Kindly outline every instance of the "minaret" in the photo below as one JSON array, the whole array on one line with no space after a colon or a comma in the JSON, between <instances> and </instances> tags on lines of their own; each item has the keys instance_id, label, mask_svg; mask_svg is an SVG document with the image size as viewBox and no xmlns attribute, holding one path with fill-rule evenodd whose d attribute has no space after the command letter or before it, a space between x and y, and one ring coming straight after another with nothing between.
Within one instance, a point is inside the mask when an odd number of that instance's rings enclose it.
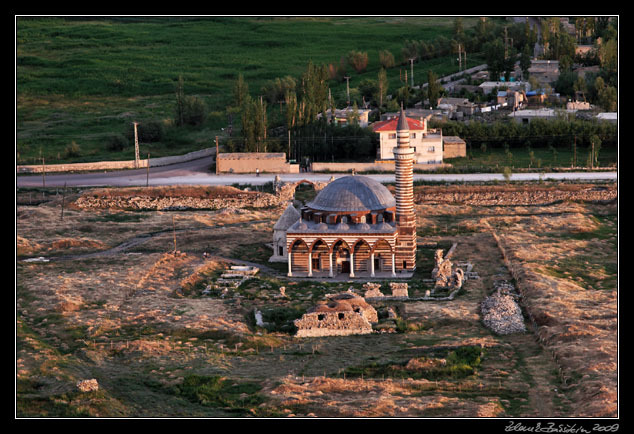
<instances>
[{"instance_id":1,"label":"minaret","mask_svg":"<svg viewBox=\"0 0 634 434\"><path fill-rule=\"evenodd\" d=\"M399 270L412 271L416 269L416 220L413 197L413 178L414 150L410 147L408 122L402 106L396 130L397 140L397 145L394 149L396 188L396 224L398 231L398 236L395 255L395 268Z\"/></svg>"}]
</instances>

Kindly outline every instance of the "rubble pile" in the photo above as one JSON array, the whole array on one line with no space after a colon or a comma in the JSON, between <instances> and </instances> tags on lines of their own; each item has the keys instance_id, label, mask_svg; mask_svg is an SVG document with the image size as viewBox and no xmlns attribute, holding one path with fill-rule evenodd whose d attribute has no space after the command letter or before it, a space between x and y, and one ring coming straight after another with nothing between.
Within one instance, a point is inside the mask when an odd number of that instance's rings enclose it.
<instances>
[{"instance_id":1,"label":"rubble pile","mask_svg":"<svg viewBox=\"0 0 634 434\"><path fill-rule=\"evenodd\" d=\"M513 285L504 281L502 282L496 282L496 291L482 302L481 309L484 325L499 335L504 335L514 333L525 332L526 330L521 309L517 302Z\"/></svg>"}]
</instances>

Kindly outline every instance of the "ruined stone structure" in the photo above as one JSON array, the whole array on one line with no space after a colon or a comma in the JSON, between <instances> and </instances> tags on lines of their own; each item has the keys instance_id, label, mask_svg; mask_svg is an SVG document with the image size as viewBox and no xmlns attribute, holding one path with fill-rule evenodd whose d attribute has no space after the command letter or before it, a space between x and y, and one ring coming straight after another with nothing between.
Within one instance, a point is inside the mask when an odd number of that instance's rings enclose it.
<instances>
[{"instance_id":1,"label":"ruined stone structure","mask_svg":"<svg viewBox=\"0 0 634 434\"><path fill-rule=\"evenodd\" d=\"M298 330L295 336L302 337L341 336L356 334L368 334L373 332L372 324L378 322L378 315L375 309L365 301L363 297L358 296L351 292L346 292L329 297L329 301L323 301L307 311L301 318L293 321Z\"/></svg>"},{"instance_id":2,"label":"ruined stone structure","mask_svg":"<svg viewBox=\"0 0 634 434\"><path fill-rule=\"evenodd\" d=\"M409 145L409 133L404 114L401 109L402 122L399 122L398 146L395 150L396 197L381 183L364 176L345 176L330 182L318 194L315 199L300 210L300 217L295 223L285 229L288 276L309 277L333 277L342 274L352 277L410 277L415 268L416 244L416 230L413 197L413 150ZM285 212L280 219L280 227L288 216ZM275 240L281 240L281 232Z\"/></svg>"},{"instance_id":3,"label":"ruined stone structure","mask_svg":"<svg viewBox=\"0 0 634 434\"><path fill-rule=\"evenodd\" d=\"M457 245L453 244L447 255L443 257L443 250L441 249L436 250L435 255L435 266L432 272L432 278L435 284L435 290L453 290L461 288L465 280L465 272L460 268L454 268L450 258Z\"/></svg>"}]
</instances>

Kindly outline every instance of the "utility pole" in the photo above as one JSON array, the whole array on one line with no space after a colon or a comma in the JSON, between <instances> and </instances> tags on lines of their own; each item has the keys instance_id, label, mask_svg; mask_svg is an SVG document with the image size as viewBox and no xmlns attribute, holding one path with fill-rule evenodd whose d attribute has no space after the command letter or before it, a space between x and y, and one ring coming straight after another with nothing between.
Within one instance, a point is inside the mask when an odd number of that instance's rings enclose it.
<instances>
[{"instance_id":1,"label":"utility pole","mask_svg":"<svg viewBox=\"0 0 634 434\"><path fill-rule=\"evenodd\" d=\"M135 168L139 168L139 151L138 136L138 132L137 125L138 127L138 122L133 122L134 127L135 143Z\"/></svg>"},{"instance_id":2,"label":"utility pole","mask_svg":"<svg viewBox=\"0 0 634 434\"><path fill-rule=\"evenodd\" d=\"M218 136L216 136L215 139L216 148L215 163L215 171L217 175L219 173L218 168L218 163L219 149L218 140Z\"/></svg>"},{"instance_id":3,"label":"utility pole","mask_svg":"<svg viewBox=\"0 0 634 434\"><path fill-rule=\"evenodd\" d=\"M62 196L62 200L61 215L61 220L63 220L64 216L65 197L66 191L66 182L65 182Z\"/></svg>"},{"instance_id":4,"label":"utility pole","mask_svg":"<svg viewBox=\"0 0 634 434\"><path fill-rule=\"evenodd\" d=\"M147 160L146 180L146 187L150 186L149 185L149 179L150 161L150 153L148 153Z\"/></svg>"},{"instance_id":5,"label":"utility pole","mask_svg":"<svg viewBox=\"0 0 634 434\"><path fill-rule=\"evenodd\" d=\"M410 58L411 72L411 86L414 87L414 76L413 65L413 61L416 59L414 58Z\"/></svg>"},{"instance_id":6,"label":"utility pole","mask_svg":"<svg viewBox=\"0 0 634 434\"><path fill-rule=\"evenodd\" d=\"M347 105L349 108L350 104L349 87L349 81L350 77L349 76L345 76L344 79L346 79L347 83Z\"/></svg>"},{"instance_id":7,"label":"utility pole","mask_svg":"<svg viewBox=\"0 0 634 434\"><path fill-rule=\"evenodd\" d=\"M173 231L174 250L175 253L177 250L176 243L175 226L174 219L174 215L172 215Z\"/></svg>"},{"instance_id":8,"label":"utility pole","mask_svg":"<svg viewBox=\"0 0 634 434\"><path fill-rule=\"evenodd\" d=\"M42 158L42 183L44 189L45 187L45 160L43 156Z\"/></svg>"},{"instance_id":9,"label":"utility pole","mask_svg":"<svg viewBox=\"0 0 634 434\"><path fill-rule=\"evenodd\" d=\"M458 44L458 51L459 71L462 71L462 61L461 48L461 44Z\"/></svg>"}]
</instances>

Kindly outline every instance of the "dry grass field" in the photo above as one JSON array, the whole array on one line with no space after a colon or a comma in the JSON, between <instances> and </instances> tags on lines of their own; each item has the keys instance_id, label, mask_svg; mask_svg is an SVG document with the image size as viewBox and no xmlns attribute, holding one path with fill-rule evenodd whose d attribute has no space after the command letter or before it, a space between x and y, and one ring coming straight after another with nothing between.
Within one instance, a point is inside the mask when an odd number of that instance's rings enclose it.
<instances>
[{"instance_id":1,"label":"dry grass field","mask_svg":"<svg viewBox=\"0 0 634 434\"><path fill-rule=\"evenodd\" d=\"M272 228L284 207L175 211L83 209L74 205L82 191L66 195L63 219L60 196L53 195L31 205L20 190L16 212L16 401L17 417L494 417L617 417L617 247L617 200L595 200L594 191L616 199L616 185L536 185L472 186L468 192L452 186L416 186L419 242L417 272L410 282L410 297L421 297L428 286L422 279L430 277L435 249L457 245L452 262L471 262L480 279L470 279L452 301L385 301L374 304L378 310L390 306L399 318L382 333L342 337L295 338L289 328L291 321L330 292L361 289L364 280L329 282L287 279L284 264L268 264ZM499 336L483 326L479 306L498 280L511 281L519 291L527 332ZM224 293L212 286L229 264L261 264L259 275ZM94 378L99 383L98 391L80 392L76 382ZM272 327L256 327L253 310L260 309ZM282 285L288 297L279 297Z\"/></svg>"}]
</instances>

